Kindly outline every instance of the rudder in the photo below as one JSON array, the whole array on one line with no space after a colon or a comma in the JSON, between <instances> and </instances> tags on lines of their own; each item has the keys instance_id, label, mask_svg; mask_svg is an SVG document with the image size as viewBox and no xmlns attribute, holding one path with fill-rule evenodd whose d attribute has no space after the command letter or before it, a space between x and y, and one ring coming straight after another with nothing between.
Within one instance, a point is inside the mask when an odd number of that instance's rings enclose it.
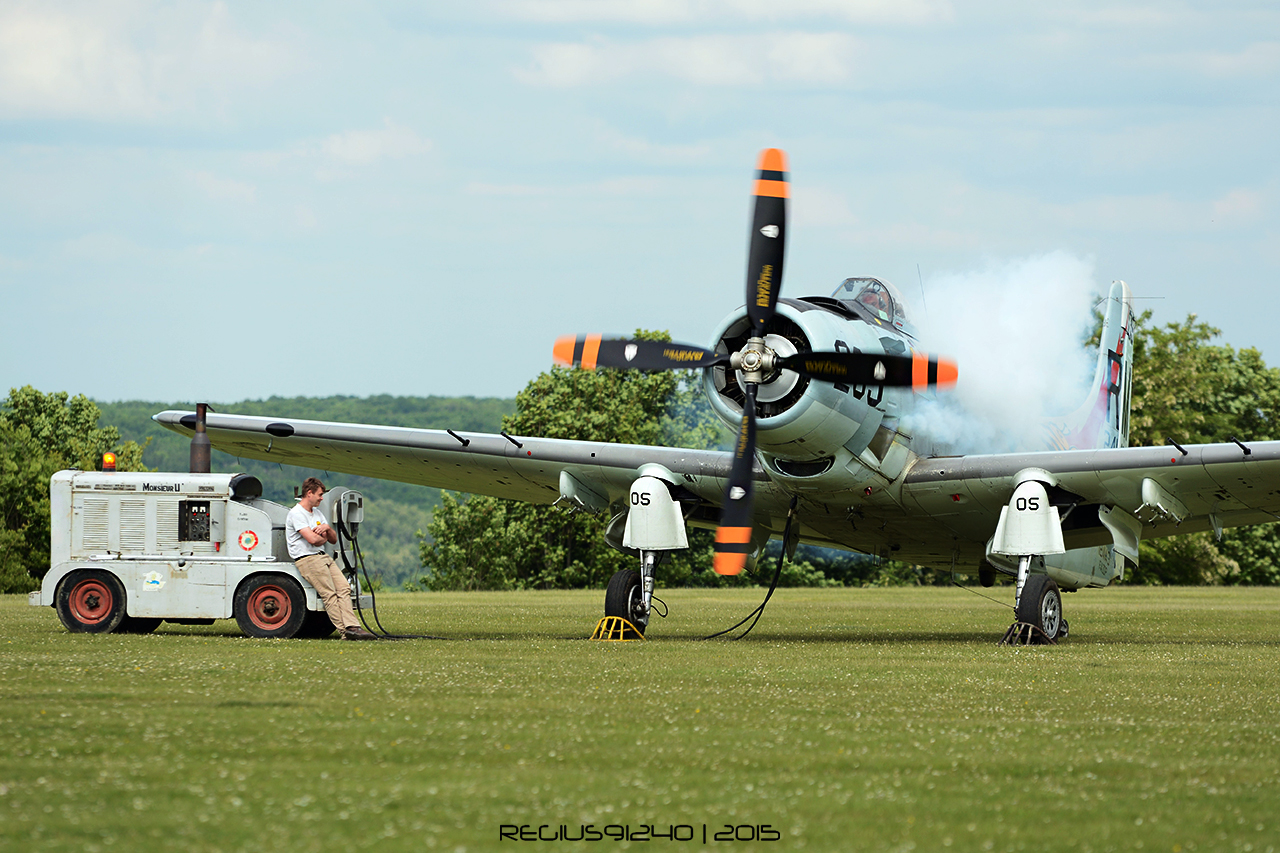
<instances>
[{"instance_id":1,"label":"rudder","mask_svg":"<svg viewBox=\"0 0 1280 853\"><path fill-rule=\"evenodd\" d=\"M1096 449L1128 446L1133 355L1133 326L1131 312L1131 293L1124 281L1114 281L1106 300L1097 365L1088 396L1082 405L1070 416L1049 423L1049 444L1054 449Z\"/></svg>"}]
</instances>

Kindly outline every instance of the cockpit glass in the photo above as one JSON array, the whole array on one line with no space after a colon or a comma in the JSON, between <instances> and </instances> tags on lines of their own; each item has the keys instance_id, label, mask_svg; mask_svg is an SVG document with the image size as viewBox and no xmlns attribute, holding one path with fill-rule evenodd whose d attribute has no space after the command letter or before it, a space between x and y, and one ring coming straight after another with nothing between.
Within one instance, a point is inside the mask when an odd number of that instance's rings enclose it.
<instances>
[{"instance_id":1,"label":"cockpit glass","mask_svg":"<svg viewBox=\"0 0 1280 853\"><path fill-rule=\"evenodd\" d=\"M881 320L902 328L907 322L904 307L900 297L892 285L873 278L850 278L841 283L833 294L833 297L858 304Z\"/></svg>"}]
</instances>

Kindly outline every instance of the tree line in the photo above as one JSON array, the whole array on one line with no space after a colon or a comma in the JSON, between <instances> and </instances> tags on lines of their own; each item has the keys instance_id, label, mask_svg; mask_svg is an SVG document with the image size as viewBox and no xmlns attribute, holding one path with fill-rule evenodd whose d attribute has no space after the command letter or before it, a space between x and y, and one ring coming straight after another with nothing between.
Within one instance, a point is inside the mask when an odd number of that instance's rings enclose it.
<instances>
[{"instance_id":1,"label":"tree line","mask_svg":"<svg viewBox=\"0 0 1280 853\"><path fill-rule=\"evenodd\" d=\"M423 589L503 589L599 587L633 560L607 546L602 536L608 517L480 496L466 497L429 488L240 459L214 450L213 471L251 473L263 480L265 497L287 504L306 475L360 490L367 500L362 542L372 567L386 585ZM697 375L613 370L582 371L556 367L534 378L515 399L378 397L279 398L214 405L215 410L283 417L492 432L501 428L513 434L699 448L728 447L733 435L709 412ZM104 451L115 451L118 470L187 470L189 440L156 425L150 416L166 408L192 408L190 403L129 402L100 403L64 392L43 393L29 386L11 391L0 407L0 593L33 590L49 565L49 477L62 468L97 469ZM1280 438L1280 370L1267 366L1257 349L1239 349L1217 342L1219 331L1190 315L1184 322L1154 325L1147 311L1136 319L1130 444L1137 446L1215 442ZM1280 526L1227 529L1220 540L1208 532L1142 542L1140 566L1125 581L1148 584L1280 584ZM783 570L783 585L894 585L950 582L948 574L866 556L803 546ZM755 578L725 580L710 572L712 531L689 530L690 549L672 554L658 569L663 586L768 582L778 546L774 542ZM666 333L639 333L666 340Z\"/></svg>"},{"instance_id":2,"label":"tree line","mask_svg":"<svg viewBox=\"0 0 1280 853\"><path fill-rule=\"evenodd\" d=\"M66 392L46 393L28 387L13 390L0 405L0 592L23 592L35 588L48 567L49 533L49 477L63 468L100 469L102 451L116 449L118 470L188 471L190 440L155 423L150 416L165 409L193 409L192 402L96 402L81 394L72 398ZM293 503L294 491L307 476L318 476L329 486L348 486L365 495L366 520L359 534L370 572L385 585L397 587L421 574L418 544L440 495L438 489L238 458L214 449L210 470L222 473L248 472L263 481L264 497L287 506ZM299 419L354 422L492 432L498 430L503 416L514 409L514 400L498 398L397 397L382 395L370 397L283 398L211 404L215 411Z\"/></svg>"}]
</instances>

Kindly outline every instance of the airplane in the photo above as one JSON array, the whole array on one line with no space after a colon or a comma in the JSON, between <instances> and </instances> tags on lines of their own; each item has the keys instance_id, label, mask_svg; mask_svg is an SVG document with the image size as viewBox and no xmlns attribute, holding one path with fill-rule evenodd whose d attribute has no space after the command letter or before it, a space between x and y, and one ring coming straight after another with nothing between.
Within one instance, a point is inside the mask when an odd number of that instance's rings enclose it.
<instances>
[{"instance_id":1,"label":"airplane","mask_svg":"<svg viewBox=\"0 0 1280 853\"><path fill-rule=\"evenodd\" d=\"M203 424L189 411L161 411L153 420L186 436L205 429L214 447L236 456L514 499L614 514L605 539L640 560L639 568L619 570L606 589L604 614L625 619L643 635L651 614L656 568L665 552L687 546L687 527L716 528L714 570L732 576L753 563L771 538L782 538L788 555L801 543L850 550L977 577L988 588L1001 576L1013 579L1015 622L1008 637L1051 644L1069 634L1061 593L1116 584L1138 563L1141 539L1280 520L1280 442L1128 447L1134 332L1130 290L1114 281L1105 300L1098 358L1088 396L1074 413L1044 423L1047 449L948 456L909 416L959 380L959 366L922 348L910 306L893 284L876 277L847 278L828 296L780 298L790 193L786 154L771 148L759 155L744 302L717 325L709 347L588 335L561 338L552 346L555 361L582 369L698 369L712 411L737 433L733 451L631 445L209 413Z\"/></svg>"}]
</instances>

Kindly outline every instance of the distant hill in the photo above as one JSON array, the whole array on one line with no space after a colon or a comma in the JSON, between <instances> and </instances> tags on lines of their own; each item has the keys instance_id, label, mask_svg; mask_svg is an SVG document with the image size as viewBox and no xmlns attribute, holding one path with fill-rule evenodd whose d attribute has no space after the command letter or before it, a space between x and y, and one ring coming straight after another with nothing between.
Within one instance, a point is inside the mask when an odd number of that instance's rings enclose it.
<instances>
[{"instance_id":1,"label":"distant hill","mask_svg":"<svg viewBox=\"0 0 1280 853\"><path fill-rule=\"evenodd\" d=\"M389 586L396 587L420 575L416 533L426 529L431 510L439 501L439 489L375 479L340 475L255 460L240 459L214 449L211 467L214 472L248 472L262 480L265 498L292 506L295 490L307 476L319 476L329 487L344 486L360 491L366 498L366 521L359 538L371 572L377 572ZM283 398L210 404L216 412L314 420L467 431L498 432L503 417L515 411L515 399L459 397L400 397L381 395L364 398L348 396ZM168 409L194 409L193 402L95 401L102 413L100 424L117 426L123 439L147 444L142 458L147 466L162 471L186 471L189 464L189 440L156 424L150 416Z\"/></svg>"}]
</instances>

